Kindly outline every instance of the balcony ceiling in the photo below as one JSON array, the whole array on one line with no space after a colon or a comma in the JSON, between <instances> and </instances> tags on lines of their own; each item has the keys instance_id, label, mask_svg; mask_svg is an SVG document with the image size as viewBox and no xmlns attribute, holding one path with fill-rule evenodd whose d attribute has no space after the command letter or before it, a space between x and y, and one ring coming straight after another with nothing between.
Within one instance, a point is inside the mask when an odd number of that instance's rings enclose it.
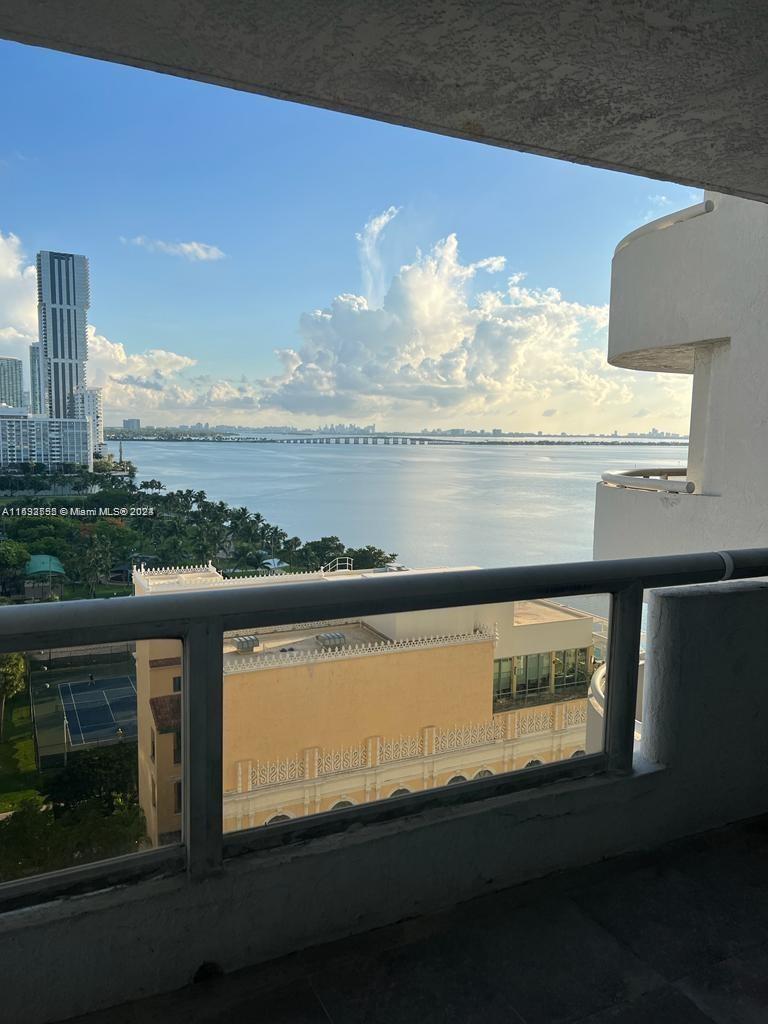
<instances>
[{"instance_id":1,"label":"balcony ceiling","mask_svg":"<svg viewBox=\"0 0 768 1024\"><path fill-rule=\"evenodd\" d=\"M642 4L625 0L537 0L500 2L469 0L369 0L338 0L320 4L313 0L137 0L110 4L100 0L3 0L0 10L1 37L511 148L697 185L761 200L768 200L768 5L752 0L735 4L720 0L649 0Z\"/></svg>"}]
</instances>

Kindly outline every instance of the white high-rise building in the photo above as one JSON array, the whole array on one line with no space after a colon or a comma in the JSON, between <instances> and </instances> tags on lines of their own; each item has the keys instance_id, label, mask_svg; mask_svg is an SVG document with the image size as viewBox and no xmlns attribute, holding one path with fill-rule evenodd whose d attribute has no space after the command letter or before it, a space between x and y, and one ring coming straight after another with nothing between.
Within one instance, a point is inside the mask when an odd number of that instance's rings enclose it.
<instances>
[{"instance_id":1,"label":"white high-rise building","mask_svg":"<svg viewBox=\"0 0 768 1024\"><path fill-rule=\"evenodd\" d=\"M80 465L93 469L90 423L86 418L52 418L30 415L21 409L12 409L0 406L0 468L27 463L42 463L48 470L67 465Z\"/></svg>"},{"instance_id":2,"label":"white high-rise building","mask_svg":"<svg viewBox=\"0 0 768 1024\"><path fill-rule=\"evenodd\" d=\"M43 394L41 374L40 349L40 343L34 343L30 345L29 353L30 365L30 409L32 413L38 415L43 413Z\"/></svg>"},{"instance_id":3,"label":"white high-rise building","mask_svg":"<svg viewBox=\"0 0 768 1024\"><path fill-rule=\"evenodd\" d=\"M90 424L91 442L91 449L94 454L102 455L104 442L103 407L102 388L92 388L80 387L75 392L73 397L74 407L74 413L77 418L87 418Z\"/></svg>"},{"instance_id":4,"label":"white high-rise building","mask_svg":"<svg viewBox=\"0 0 768 1024\"><path fill-rule=\"evenodd\" d=\"M6 357L0 357L0 404L16 408L21 407L23 402L22 360L16 358Z\"/></svg>"},{"instance_id":5,"label":"white high-rise building","mask_svg":"<svg viewBox=\"0 0 768 1024\"><path fill-rule=\"evenodd\" d=\"M86 332L87 312L90 302L88 261L85 256L47 251L40 251L37 256L38 304L40 350L40 370L42 397L42 413L52 418L66 418L75 416L74 401L75 391L86 384L87 336Z\"/></svg>"}]
</instances>

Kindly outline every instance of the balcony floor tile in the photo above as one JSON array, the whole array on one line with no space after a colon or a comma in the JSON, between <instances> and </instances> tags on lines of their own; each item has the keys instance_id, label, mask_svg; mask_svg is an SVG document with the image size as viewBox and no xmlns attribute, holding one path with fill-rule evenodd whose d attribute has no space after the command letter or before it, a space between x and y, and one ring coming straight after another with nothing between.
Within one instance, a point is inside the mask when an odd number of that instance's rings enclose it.
<instances>
[{"instance_id":1,"label":"balcony floor tile","mask_svg":"<svg viewBox=\"0 0 768 1024\"><path fill-rule=\"evenodd\" d=\"M80 1018L80 1024L215 1024L237 1020L243 1024L454 1024L668 1024L750 1024L768 1021L768 818L675 843L655 852L634 855L543 879L473 900L451 910L389 926L159 996Z\"/></svg>"}]
</instances>

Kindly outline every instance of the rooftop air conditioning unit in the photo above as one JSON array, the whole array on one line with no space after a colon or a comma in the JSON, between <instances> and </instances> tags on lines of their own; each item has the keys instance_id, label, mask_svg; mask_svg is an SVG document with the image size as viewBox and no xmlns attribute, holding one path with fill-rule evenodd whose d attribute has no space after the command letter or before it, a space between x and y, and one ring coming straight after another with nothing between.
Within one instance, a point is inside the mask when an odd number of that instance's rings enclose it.
<instances>
[{"instance_id":1,"label":"rooftop air conditioning unit","mask_svg":"<svg viewBox=\"0 0 768 1024\"><path fill-rule=\"evenodd\" d=\"M248 653L253 652L254 648L258 646L259 643L258 636L254 635L246 635L233 638L236 650L240 653Z\"/></svg>"},{"instance_id":2,"label":"rooftop air conditioning unit","mask_svg":"<svg viewBox=\"0 0 768 1024\"><path fill-rule=\"evenodd\" d=\"M346 643L346 635L341 632L328 632L317 635L316 639L319 645L326 649L331 649L343 647Z\"/></svg>"}]
</instances>

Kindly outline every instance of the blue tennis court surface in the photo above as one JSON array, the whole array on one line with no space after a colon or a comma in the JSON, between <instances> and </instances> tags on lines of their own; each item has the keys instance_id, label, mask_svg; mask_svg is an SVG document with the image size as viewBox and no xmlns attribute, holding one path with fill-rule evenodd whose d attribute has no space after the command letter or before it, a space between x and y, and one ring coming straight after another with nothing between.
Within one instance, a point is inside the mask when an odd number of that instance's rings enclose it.
<instances>
[{"instance_id":1,"label":"blue tennis court surface","mask_svg":"<svg viewBox=\"0 0 768 1024\"><path fill-rule=\"evenodd\" d=\"M66 725L72 747L122 738L135 738L137 734L136 703L136 690L133 681L127 676L95 679L93 683L88 680L59 684L59 691L64 711Z\"/></svg>"}]
</instances>

